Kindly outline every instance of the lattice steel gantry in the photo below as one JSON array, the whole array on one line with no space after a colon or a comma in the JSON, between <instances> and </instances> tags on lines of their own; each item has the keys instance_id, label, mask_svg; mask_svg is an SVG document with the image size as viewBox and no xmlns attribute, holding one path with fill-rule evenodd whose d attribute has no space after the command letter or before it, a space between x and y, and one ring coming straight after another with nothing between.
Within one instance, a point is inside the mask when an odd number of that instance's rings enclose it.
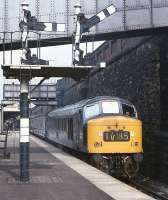
<instances>
[{"instance_id":1,"label":"lattice steel gantry","mask_svg":"<svg viewBox=\"0 0 168 200\"><path fill-rule=\"evenodd\" d=\"M4 29L6 32L9 31L9 23L8 22L9 18L8 14L9 10L8 5L8 0L4 0Z\"/></svg>"},{"instance_id":2,"label":"lattice steel gantry","mask_svg":"<svg viewBox=\"0 0 168 200\"><path fill-rule=\"evenodd\" d=\"M52 22L56 21L55 10L55 1L54 0L50 0L50 13L49 18L50 22Z\"/></svg>"},{"instance_id":3,"label":"lattice steel gantry","mask_svg":"<svg viewBox=\"0 0 168 200\"><path fill-rule=\"evenodd\" d=\"M36 16L38 22L40 19L40 0L36 0Z\"/></svg>"}]
</instances>

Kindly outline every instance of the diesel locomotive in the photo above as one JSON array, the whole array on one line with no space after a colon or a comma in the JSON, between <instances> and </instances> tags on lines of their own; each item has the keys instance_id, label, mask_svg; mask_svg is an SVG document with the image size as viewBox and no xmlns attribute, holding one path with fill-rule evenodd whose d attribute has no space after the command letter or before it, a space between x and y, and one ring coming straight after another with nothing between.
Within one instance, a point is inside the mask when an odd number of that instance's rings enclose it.
<instances>
[{"instance_id":1,"label":"diesel locomotive","mask_svg":"<svg viewBox=\"0 0 168 200\"><path fill-rule=\"evenodd\" d=\"M46 117L43 117L44 121L43 123L38 123L39 117L32 117L31 122L31 128L33 133L41 136L51 141L66 147L75 151L83 153L88 155L92 163L97 167L109 173L121 176L125 176L131 178L135 176L139 169L139 164L142 160L142 155L143 151L142 144L142 124L138 117L137 112L133 104L126 100L116 97L104 96L101 96L89 99L86 99L72 105L68 105L64 107L55 109L49 112ZM45 127L41 131L41 124ZM39 125L40 127L34 127Z\"/></svg>"}]
</instances>

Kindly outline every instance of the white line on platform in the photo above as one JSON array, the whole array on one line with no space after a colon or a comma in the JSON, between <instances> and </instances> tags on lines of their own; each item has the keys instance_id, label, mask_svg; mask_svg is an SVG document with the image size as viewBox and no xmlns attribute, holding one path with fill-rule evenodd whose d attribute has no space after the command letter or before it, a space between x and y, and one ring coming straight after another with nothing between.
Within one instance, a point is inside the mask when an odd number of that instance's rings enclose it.
<instances>
[{"instance_id":1,"label":"white line on platform","mask_svg":"<svg viewBox=\"0 0 168 200\"><path fill-rule=\"evenodd\" d=\"M42 147L55 157L65 163L67 166L71 168L98 188L116 200L153 200L155 199L151 197L122 182L103 172L78 159L70 155L51 145L31 135L31 139L40 146Z\"/></svg>"}]
</instances>

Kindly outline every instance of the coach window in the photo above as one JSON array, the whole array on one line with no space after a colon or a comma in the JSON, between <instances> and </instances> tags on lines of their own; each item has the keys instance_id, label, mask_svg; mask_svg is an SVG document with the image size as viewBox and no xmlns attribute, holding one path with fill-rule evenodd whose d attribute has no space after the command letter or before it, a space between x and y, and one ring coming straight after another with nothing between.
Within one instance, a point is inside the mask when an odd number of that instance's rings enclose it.
<instances>
[{"instance_id":1,"label":"coach window","mask_svg":"<svg viewBox=\"0 0 168 200\"><path fill-rule=\"evenodd\" d=\"M59 119L58 124L59 130L61 130L61 119Z\"/></svg>"},{"instance_id":2,"label":"coach window","mask_svg":"<svg viewBox=\"0 0 168 200\"><path fill-rule=\"evenodd\" d=\"M62 129L62 119L59 120L59 126L61 132Z\"/></svg>"},{"instance_id":3,"label":"coach window","mask_svg":"<svg viewBox=\"0 0 168 200\"><path fill-rule=\"evenodd\" d=\"M136 111L135 111L134 107L126 104L122 104L123 115L125 115L131 117L137 117Z\"/></svg>"},{"instance_id":4,"label":"coach window","mask_svg":"<svg viewBox=\"0 0 168 200\"><path fill-rule=\"evenodd\" d=\"M74 119L70 118L68 120L68 138L72 140L73 140L73 120Z\"/></svg>"},{"instance_id":5,"label":"coach window","mask_svg":"<svg viewBox=\"0 0 168 200\"><path fill-rule=\"evenodd\" d=\"M64 131L64 119L62 119L62 131Z\"/></svg>"},{"instance_id":6,"label":"coach window","mask_svg":"<svg viewBox=\"0 0 168 200\"><path fill-rule=\"evenodd\" d=\"M114 101L106 101L102 102L102 110L104 114L119 114L119 106L118 102Z\"/></svg>"},{"instance_id":7,"label":"coach window","mask_svg":"<svg viewBox=\"0 0 168 200\"><path fill-rule=\"evenodd\" d=\"M61 129L63 132L63 119L61 119Z\"/></svg>"},{"instance_id":8,"label":"coach window","mask_svg":"<svg viewBox=\"0 0 168 200\"><path fill-rule=\"evenodd\" d=\"M87 106L84 108L84 115L86 119L88 119L99 115L100 113L100 108L99 104L95 104Z\"/></svg>"},{"instance_id":9,"label":"coach window","mask_svg":"<svg viewBox=\"0 0 168 200\"><path fill-rule=\"evenodd\" d=\"M56 126L57 131L58 129L58 120L56 120L55 124Z\"/></svg>"},{"instance_id":10,"label":"coach window","mask_svg":"<svg viewBox=\"0 0 168 200\"><path fill-rule=\"evenodd\" d=\"M64 119L64 130L66 133L66 119Z\"/></svg>"},{"instance_id":11,"label":"coach window","mask_svg":"<svg viewBox=\"0 0 168 200\"><path fill-rule=\"evenodd\" d=\"M58 130L60 130L60 119L58 119Z\"/></svg>"},{"instance_id":12,"label":"coach window","mask_svg":"<svg viewBox=\"0 0 168 200\"><path fill-rule=\"evenodd\" d=\"M66 133L67 129L67 122L65 118L64 123L65 125L64 130Z\"/></svg>"},{"instance_id":13,"label":"coach window","mask_svg":"<svg viewBox=\"0 0 168 200\"><path fill-rule=\"evenodd\" d=\"M62 119L62 131L64 131L64 119Z\"/></svg>"},{"instance_id":14,"label":"coach window","mask_svg":"<svg viewBox=\"0 0 168 200\"><path fill-rule=\"evenodd\" d=\"M68 132L68 120L67 117L65 121L66 123L66 128L65 132Z\"/></svg>"}]
</instances>

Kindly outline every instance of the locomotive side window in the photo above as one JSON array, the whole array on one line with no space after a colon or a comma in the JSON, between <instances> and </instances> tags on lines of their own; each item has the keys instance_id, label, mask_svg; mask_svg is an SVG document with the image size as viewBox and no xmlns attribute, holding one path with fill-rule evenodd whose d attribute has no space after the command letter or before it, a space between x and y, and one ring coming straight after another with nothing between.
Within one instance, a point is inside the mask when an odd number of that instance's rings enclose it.
<instances>
[{"instance_id":1,"label":"locomotive side window","mask_svg":"<svg viewBox=\"0 0 168 200\"><path fill-rule=\"evenodd\" d=\"M123 115L125 115L130 117L134 117L138 116L136 115L136 111L134 110L133 106L127 105L126 104L122 104Z\"/></svg>"},{"instance_id":2,"label":"locomotive side window","mask_svg":"<svg viewBox=\"0 0 168 200\"><path fill-rule=\"evenodd\" d=\"M102 110L104 114L110 114L108 113L117 114L119 113L119 106L118 102L112 101L106 101L102 102Z\"/></svg>"},{"instance_id":3,"label":"locomotive side window","mask_svg":"<svg viewBox=\"0 0 168 200\"><path fill-rule=\"evenodd\" d=\"M100 113L100 109L99 104L95 104L87 106L84 108L84 114L86 119L88 119L99 115Z\"/></svg>"}]
</instances>

